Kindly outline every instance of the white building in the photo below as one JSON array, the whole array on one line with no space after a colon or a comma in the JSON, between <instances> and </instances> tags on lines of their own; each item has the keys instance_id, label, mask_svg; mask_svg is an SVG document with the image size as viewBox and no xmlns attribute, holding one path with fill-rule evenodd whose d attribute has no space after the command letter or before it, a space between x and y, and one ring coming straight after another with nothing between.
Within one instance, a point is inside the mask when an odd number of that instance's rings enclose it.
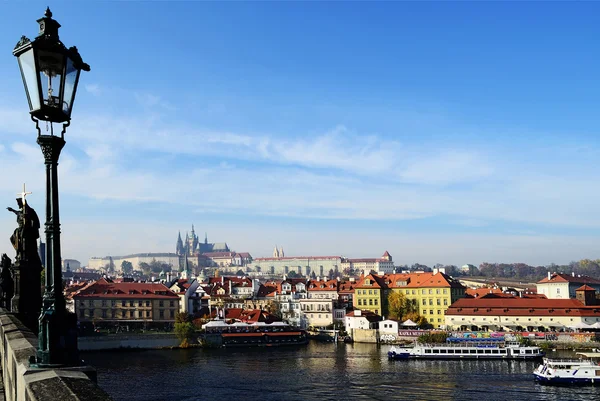
<instances>
[{"instance_id":1,"label":"white building","mask_svg":"<svg viewBox=\"0 0 600 401\"><path fill-rule=\"evenodd\" d=\"M584 275L569 274L553 273L548 272L548 276L537 283L537 292L544 295L549 299L559 299L576 298L576 290L583 285L587 285L593 288L597 291L600 291L600 280Z\"/></svg>"}]
</instances>

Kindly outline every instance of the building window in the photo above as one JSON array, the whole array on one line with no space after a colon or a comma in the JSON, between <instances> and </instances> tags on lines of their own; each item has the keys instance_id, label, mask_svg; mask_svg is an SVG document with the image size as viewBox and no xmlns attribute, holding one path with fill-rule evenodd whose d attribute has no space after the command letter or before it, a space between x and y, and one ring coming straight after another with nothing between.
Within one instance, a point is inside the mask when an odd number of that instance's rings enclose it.
<instances>
[{"instance_id":1,"label":"building window","mask_svg":"<svg viewBox=\"0 0 600 401\"><path fill-rule=\"evenodd\" d=\"M372 306L373 304L373 300L371 299L369 299L369 305Z\"/></svg>"},{"instance_id":2,"label":"building window","mask_svg":"<svg viewBox=\"0 0 600 401\"><path fill-rule=\"evenodd\" d=\"M121 304L124 308L126 305L126 300L122 300L121 303Z\"/></svg>"},{"instance_id":3,"label":"building window","mask_svg":"<svg viewBox=\"0 0 600 401\"><path fill-rule=\"evenodd\" d=\"M107 301L103 299L101 302L102 307L106 307L107 305Z\"/></svg>"},{"instance_id":4,"label":"building window","mask_svg":"<svg viewBox=\"0 0 600 401\"><path fill-rule=\"evenodd\" d=\"M150 302L148 299L146 302L146 307L150 307Z\"/></svg>"},{"instance_id":5,"label":"building window","mask_svg":"<svg viewBox=\"0 0 600 401\"><path fill-rule=\"evenodd\" d=\"M433 293L432 289L430 289L428 290L429 294L433 294Z\"/></svg>"},{"instance_id":6,"label":"building window","mask_svg":"<svg viewBox=\"0 0 600 401\"><path fill-rule=\"evenodd\" d=\"M107 318L107 310L103 309L102 312L102 318Z\"/></svg>"},{"instance_id":7,"label":"building window","mask_svg":"<svg viewBox=\"0 0 600 401\"><path fill-rule=\"evenodd\" d=\"M443 294L447 294L447 289L443 289Z\"/></svg>"},{"instance_id":8,"label":"building window","mask_svg":"<svg viewBox=\"0 0 600 401\"><path fill-rule=\"evenodd\" d=\"M170 307L174 307L174 302L172 299L170 302Z\"/></svg>"},{"instance_id":9,"label":"building window","mask_svg":"<svg viewBox=\"0 0 600 401\"><path fill-rule=\"evenodd\" d=\"M378 299L375 299L374 301L374 305L376 305L377 307L378 303Z\"/></svg>"},{"instance_id":10,"label":"building window","mask_svg":"<svg viewBox=\"0 0 600 401\"><path fill-rule=\"evenodd\" d=\"M436 289L436 294L440 294L440 289Z\"/></svg>"},{"instance_id":11,"label":"building window","mask_svg":"<svg viewBox=\"0 0 600 401\"><path fill-rule=\"evenodd\" d=\"M429 299L429 305L433 305L433 299Z\"/></svg>"},{"instance_id":12,"label":"building window","mask_svg":"<svg viewBox=\"0 0 600 401\"><path fill-rule=\"evenodd\" d=\"M430 314L433 315L434 314L434 310L430 310Z\"/></svg>"},{"instance_id":13,"label":"building window","mask_svg":"<svg viewBox=\"0 0 600 401\"><path fill-rule=\"evenodd\" d=\"M134 310L130 310L130 318L134 318L135 311Z\"/></svg>"},{"instance_id":14,"label":"building window","mask_svg":"<svg viewBox=\"0 0 600 401\"><path fill-rule=\"evenodd\" d=\"M84 318L85 314L85 309L81 309L80 312L80 318Z\"/></svg>"},{"instance_id":15,"label":"building window","mask_svg":"<svg viewBox=\"0 0 600 401\"><path fill-rule=\"evenodd\" d=\"M150 317L150 311L146 311L146 317Z\"/></svg>"},{"instance_id":16,"label":"building window","mask_svg":"<svg viewBox=\"0 0 600 401\"><path fill-rule=\"evenodd\" d=\"M134 305L134 300L130 300L129 305L131 307L135 306Z\"/></svg>"},{"instance_id":17,"label":"building window","mask_svg":"<svg viewBox=\"0 0 600 401\"><path fill-rule=\"evenodd\" d=\"M164 306L164 301L162 300L159 301L159 306L162 307Z\"/></svg>"},{"instance_id":18,"label":"building window","mask_svg":"<svg viewBox=\"0 0 600 401\"><path fill-rule=\"evenodd\" d=\"M111 317L114 319L116 316L116 312L117 311L113 310L111 312Z\"/></svg>"},{"instance_id":19,"label":"building window","mask_svg":"<svg viewBox=\"0 0 600 401\"><path fill-rule=\"evenodd\" d=\"M436 301L437 305L440 306L441 304L441 300L438 298Z\"/></svg>"},{"instance_id":20,"label":"building window","mask_svg":"<svg viewBox=\"0 0 600 401\"><path fill-rule=\"evenodd\" d=\"M94 309L90 309L89 314L90 318L93 318L94 316Z\"/></svg>"},{"instance_id":21,"label":"building window","mask_svg":"<svg viewBox=\"0 0 600 401\"><path fill-rule=\"evenodd\" d=\"M447 306L447 302L448 303L446 298L445 300L444 298L443 303L443 305Z\"/></svg>"},{"instance_id":22,"label":"building window","mask_svg":"<svg viewBox=\"0 0 600 401\"><path fill-rule=\"evenodd\" d=\"M115 307L116 305L116 300L111 300L111 306Z\"/></svg>"},{"instance_id":23,"label":"building window","mask_svg":"<svg viewBox=\"0 0 600 401\"><path fill-rule=\"evenodd\" d=\"M422 301L422 305L425 305L423 306L427 305L427 303L426 299L423 299Z\"/></svg>"},{"instance_id":24,"label":"building window","mask_svg":"<svg viewBox=\"0 0 600 401\"><path fill-rule=\"evenodd\" d=\"M141 307L143 305L143 301L141 300L139 300L138 303L138 307Z\"/></svg>"}]
</instances>

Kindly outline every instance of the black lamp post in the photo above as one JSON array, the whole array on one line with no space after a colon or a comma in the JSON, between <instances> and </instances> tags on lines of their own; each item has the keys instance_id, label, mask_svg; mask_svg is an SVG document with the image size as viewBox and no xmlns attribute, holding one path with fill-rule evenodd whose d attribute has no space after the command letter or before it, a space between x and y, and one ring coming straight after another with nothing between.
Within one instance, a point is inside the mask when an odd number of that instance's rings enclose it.
<instances>
[{"instance_id":1,"label":"black lamp post","mask_svg":"<svg viewBox=\"0 0 600 401\"><path fill-rule=\"evenodd\" d=\"M89 65L83 62L76 47L67 48L59 39L58 32L60 24L52 18L52 13L48 7L43 17L37 20L40 27L39 35L32 41L23 35L12 53L17 57L29 104L31 119L35 122L38 133L37 142L40 146L44 157L46 169L46 218L45 227L46 243L45 288L39 320L39 330L37 358L34 362L38 366L77 365L79 361L77 350L76 317L66 313L62 284L59 209L57 165L61 150L65 144L64 134L70 123L71 113L81 70L90 71ZM60 136L55 136L51 123L59 123L63 125ZM42 134L39 125L39 121L46 121L46 134Z\"/></svg>"}]
</instances>

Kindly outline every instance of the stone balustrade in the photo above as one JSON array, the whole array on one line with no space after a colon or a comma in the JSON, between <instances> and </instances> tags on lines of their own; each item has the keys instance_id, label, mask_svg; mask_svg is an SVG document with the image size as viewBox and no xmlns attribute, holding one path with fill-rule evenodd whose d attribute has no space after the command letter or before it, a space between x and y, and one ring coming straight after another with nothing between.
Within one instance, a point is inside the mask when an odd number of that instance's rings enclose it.
<instances>
[{"instance_id":1,"label":"stone balustrade","mask_svg":"<svg viewBox=\"0 0 600 401\"><path fill-rule=\"evenodd\" d=\"M69 400L103 401L111 399L108 394L97 386L95 370L88 366L53 369L31 367L29 361L31 356L36 355L38 341L36 335L24 326L15 316L4 309L0 309L0 364L4 386L4 393L6 401L46 401Z\"/></svg>"}]
</instances>

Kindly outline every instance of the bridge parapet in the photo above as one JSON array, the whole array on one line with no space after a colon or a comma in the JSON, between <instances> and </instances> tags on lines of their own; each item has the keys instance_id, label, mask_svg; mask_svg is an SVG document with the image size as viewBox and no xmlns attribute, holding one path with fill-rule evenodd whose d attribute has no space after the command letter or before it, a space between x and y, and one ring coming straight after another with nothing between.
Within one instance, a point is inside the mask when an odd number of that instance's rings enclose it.
<instances>
[{"instance_id":1,"label":"bridge parapet","mask_svg":"<svg viewBox=\"0 0 600 401\"><path fill-rule=\"evenodd\" d=\"M65 400L100 401L111 400L110 396L96 385L96 373L93 368L84 366L80 367L52 369L30 367L29 358L36 355L38 341L36 335L28 329L12 314L0 307L0 360L6 401L48 401Z\"/></svg>"}]
</instances>

